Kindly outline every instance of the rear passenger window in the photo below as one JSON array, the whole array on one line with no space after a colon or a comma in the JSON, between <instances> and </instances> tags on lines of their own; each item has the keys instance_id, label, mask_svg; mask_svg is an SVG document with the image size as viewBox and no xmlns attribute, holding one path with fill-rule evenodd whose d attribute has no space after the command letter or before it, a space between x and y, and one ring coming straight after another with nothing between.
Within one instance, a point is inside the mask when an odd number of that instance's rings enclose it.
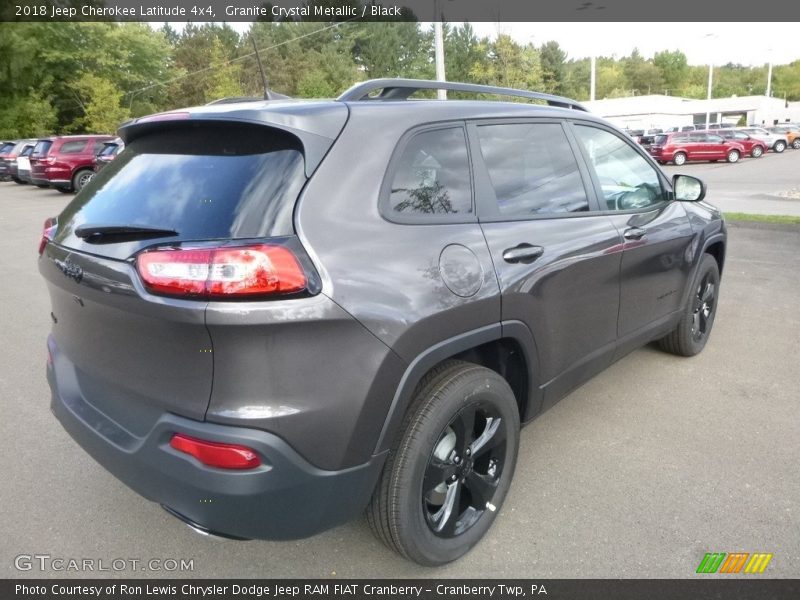
<instances>
[{"instance_id":1,"label":"rear passenger window","mask_svg":"<svg viewBox=\"0 0 800 600\"><path fill-rule=\"evenodd\" d=\"M584 147L593 166L600 184L605 204L604 210L628 210L644 208L662 202L665 197L656 169L633 148L613 133L594 127L578 125L575 129L577 135Z\"/></svg>"},{"instance_id":2,"label":"rear passenger window","mask_svg":"<svg viewBox=\"0 0 800 600\"><path fill-rule=\"evenodd\" d=\"M85 148L87 144L86 140L81 141L74 141L64 142L59 149L59 153L64 154L77 154L82 152Z\"/></svg>"},{"instance_id":3,"label":"rear passenger window","mask_svg":"<svg viewBox=\"0 0 800 600\"><path fill-rule=\"evenodd\" d=\"M426 131L415 135L405 147L395 168L390 191L390 205L392 212L410 215L472 214L471 178L464 129L458 127Z\"/></svg>"},{"instance_id":4,"label":"rear passenger window","mask_svg":"<svg viewBox=\"0 0 800 600\"><path fill-rule=\"evenodd\" d=\"M583 211L588 211L589 205L577 163L561 125L554 123L483 125L478 127L481 152L495 192L500 215L509 217L532 216Z\"/></svg>"}]
</instances>

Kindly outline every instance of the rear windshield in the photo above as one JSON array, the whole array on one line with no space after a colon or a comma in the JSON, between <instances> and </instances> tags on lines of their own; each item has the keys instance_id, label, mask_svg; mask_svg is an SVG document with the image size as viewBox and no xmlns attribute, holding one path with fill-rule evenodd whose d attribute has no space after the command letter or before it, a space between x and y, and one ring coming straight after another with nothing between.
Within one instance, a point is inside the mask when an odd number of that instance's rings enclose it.
<instances>
[{"instance_id":1,"label":"rear windshield","mask_svg":"<svg viewBox=\"0 0 800 600\"><path fill-rule=\"evenodd\" d=\"M108 156L112 155L116 152L118 145L114 143L110 144L105 144L105 145L98 154L98 156Z\"/></svg>"},{"instance_id":2,"label":"rear windshield","mask_svg":"<svg viewBox=\"0 0 800 600\"><path fill-rule=\"evenodd\" d=\"M667 135L656 135L653 141L654 146L655 145L663 145L667 143L668 137Z\"/></svg>"},{"instance_id":3,"label":"rear windshield","mask_svg":"<svg viewBox=\"0 0 800 600\"><path fill-rule=\"evenodd\" d=\"M156 132L135 140L82 190L59 217L59 231L56 240L64 240L72 230L82 225L136 225L174 230L179 234L170 240L198 240L244 238L289 235L293 233L292 215L294 203L305 181L302 146L294 136L266 127L224 124L219 126L205 124L202 128L190 127Z\"/></svg>"},{"instance_id":4,"label":"rear windshield","mask_svg":"<svg viewBox=\"0 0 800 600\"><path fill-rule=\"evenodd\" d=\"M46 155L52 145L52 141L48 140L43 140L36 143L34 147L33 154L40 155Z\"/></svg>"},{"instance_id":5,"label":"rear windshield","mask_svg":"<svg viewBox=\"0 0 800 600\"><path fill-rule=\"evenodd\" d=\"M6 153L10 151L15 145L15 143L6 143L1 145L0 148L0 153Z\"/></svg>"}]
</instances>

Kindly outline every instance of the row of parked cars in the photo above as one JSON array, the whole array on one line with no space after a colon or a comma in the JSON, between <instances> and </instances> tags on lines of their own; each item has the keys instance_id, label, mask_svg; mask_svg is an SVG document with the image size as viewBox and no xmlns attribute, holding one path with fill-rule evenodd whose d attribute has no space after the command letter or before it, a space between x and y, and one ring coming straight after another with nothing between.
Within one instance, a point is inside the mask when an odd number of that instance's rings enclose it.
<instances>
[{"instance_id":1,"label":"row of parked cars","mask_svg":"<svg viewBox=\"0 0 800 600\"><path fill-rule=\"evenodd\" d=\"M737 162L744 157L760 158L769 150L780 154L788 147L800 150L800 125L791 123L767 128L757 127L737 127L715 124L706 129L704 125L673 127L666 130L654 129L646 131L641 130L628 132L635 140L647 149L660 164L673 163L680 166L689 161L726 161L732 163Z\"/></svg>"},{"instance_id":2,"label":"row of parked cars","mask_svg":"<svg viewBox=\"0 0 800 600\"><path fill-rule=\"evenodd\" d=\"M12 180L19 184L32 184L43 188L52 187L63 193L71 193L79 191L95 174L112 160L124 147L122 140L110 135L73 135L71 136L57 136L35 139L15 140L0 142L0 181Z\"/></svg>"}]
</instances>

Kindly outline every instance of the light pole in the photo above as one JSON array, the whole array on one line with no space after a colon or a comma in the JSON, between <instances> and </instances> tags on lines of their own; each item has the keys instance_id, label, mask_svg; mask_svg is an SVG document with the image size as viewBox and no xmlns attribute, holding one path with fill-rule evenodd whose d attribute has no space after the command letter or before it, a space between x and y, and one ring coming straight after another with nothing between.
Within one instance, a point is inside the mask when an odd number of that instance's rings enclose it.
<instances>
[{"instance_id":1,"label":"light pole","mask_svg":"<svg viewBox=\"0 0 800 600\"><path fill-rule=\"evenodd\" d=\"M590 61L590 101L594 101L596 96L596 56L592 54Z\"/></svg>"},{"instance_id":2,"label":"light pole","mask_svg":"<svg viewBox=\"0 0 800 600\"><path fill-rule=\"evenodd\" d=\"M713 62L712 53L709 51L709 70L708 81L707 102L707 106L705 126L706 130L709 128L710 122L710 112L712 95L713 75ZM717 37L717 34L713 33L708 33L703 37L709 39L713 39Z\"/></svg>"},{"instance_id":3,"label":"light pole","mask_svg":"<svg viewBox=\"0 0 800 600\"><path fill-rule=\"evenodd\" d=\"M441 15L439 9L439 0L434 0L434 41L435 59L436 79L443 82L446 81L444 58L443 29ZM438 100L447 100L447 91L441 89L436 91Z\"/></svg>"},{"instance_id":4,"label":"light pole","mask_svg":"<svg viewBox=\"0 0 800 600\"><path fill-rule=\"evenodd\" d=\"M769 48L768 51L769 54L768 71L766 94L767 97L771 97L771 90L772 68L772 48Z\"/></svg>"}]
</instances>

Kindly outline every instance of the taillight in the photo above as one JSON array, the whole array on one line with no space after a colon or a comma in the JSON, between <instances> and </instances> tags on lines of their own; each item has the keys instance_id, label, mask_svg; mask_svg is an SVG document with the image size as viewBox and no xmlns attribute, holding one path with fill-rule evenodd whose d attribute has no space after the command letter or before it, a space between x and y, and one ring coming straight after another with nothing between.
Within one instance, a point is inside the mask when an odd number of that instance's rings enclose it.
<instances>
[{"instance_id":1,"label":"taillight","mask_svg":"<svg viewBox=\"0 0 800 600\"><path fill-rule=\"evenodd\" d=\"M260 244L236 247L154 250L144 252L137 257L137 267L147 289L155 293L176 296L197 296L208 298L252 297L257 296L296 293L306 289L307 279L302 267L290 249L281 245Z\"/></svg>"},{"instance_id":2,"label":"taillight","mask_svg":"<svg viewBox=\"0 0 800 600\"><path fill-rule=\"evenodd\" d=\"M53 239L54 236L57 229L57 219L52 217L47 219L44 223L42 234L38 250L39 255L41 256L48 242Z\"/></svg>"},{"instance_id":3,"label":"taillight","mask_svg":"<svg viewBox=\"0 0 800 600\"><path fill-rule=\"evenodd\" d=\"M174 434L170 442L170 446L179 451L191 455L203 464L214 467L228 469L251 469L261 465L260 458L253 449L239 445L207 441L180 434Z\"/></svg>"}]
</instances>

